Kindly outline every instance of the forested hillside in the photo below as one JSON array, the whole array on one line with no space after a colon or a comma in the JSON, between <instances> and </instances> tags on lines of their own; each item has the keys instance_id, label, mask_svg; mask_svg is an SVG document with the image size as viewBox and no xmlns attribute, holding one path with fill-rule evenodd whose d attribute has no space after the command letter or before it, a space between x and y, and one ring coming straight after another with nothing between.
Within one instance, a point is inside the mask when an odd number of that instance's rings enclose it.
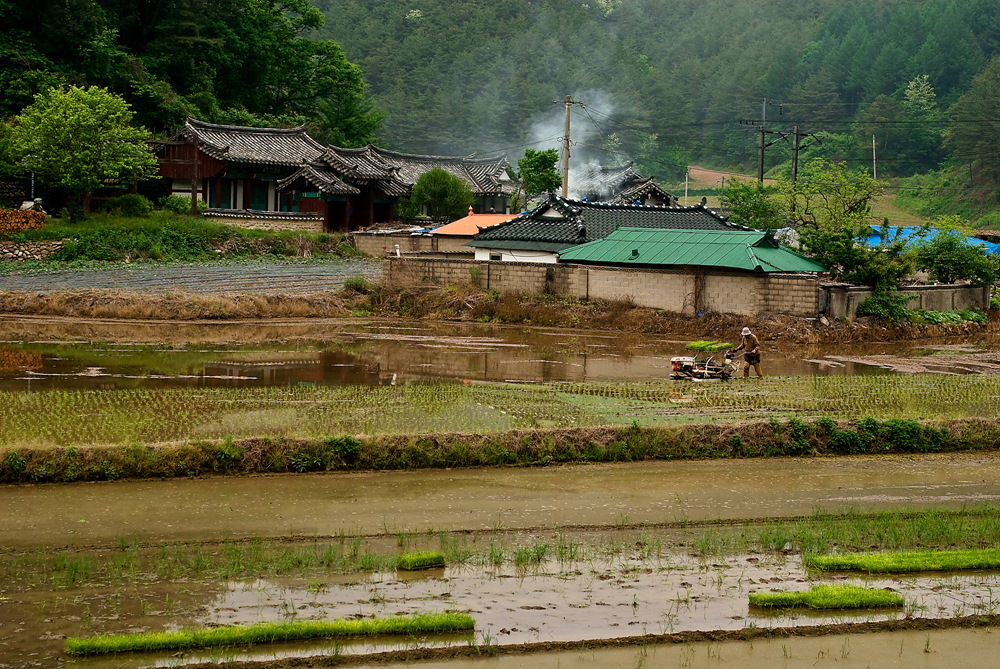
<instances>
[{"instance_id":1,"label":"forested hillside","mask_svg":"<svg viewBox=\"0 0 1000 669\"><path fill-rule=\"evenodd\" d=\"M635 162L638 170L669 184L681 179L690 161L750 173L756 171L758 130L766 115L767 129L819 134L799 157L819 156L869 168L875 151L879 177L892 177L913 196L931 192L937 201L922 204L930 214L950 211L976 216L996 205L1000 168L1000 61L1000 14L991 0L378 0L0 0L0 117L9 120L49 86L98 85L122 96L135 109L137 121L157 133L169 133L189 115L221 123L288 126L305 123L319 140L353 147L372 140L391 149L421 153L457 154L503 152L515 161L526 147L553 148L563 133L564 96L573 97L572 132L574 166ZM771 134L764 168L778 174L788 169L791 141Z\"/></svg>"},{"instance_id":2,"label":"forested hillside","mask_svg":"<svg viewBox=\"0 0 1000 669\"><path fill-rule=\"evenodd\" d=\"M348 61L335 41L314 39L314 31L323 24L323 15L306 0L0 0L0 120L18 114L40 92L69 85L103 87L125 98L135 112L137 121L154 131L170 133L190 115L208 121L259 126L308 124L316 137L344 145L364 145L378 126L382 115L369 106L361 69Z\"/></svg>"},{"instance_id":3,"label":"forested hillside","mask_svg":"<svg viewBox=\"0 0 1000 669\"><path fill-rule=\"evenodd\" d=\"M610 164L633 158L645 172L666 180L679 176L689 159L750 172L756 169L758 128L738 121L760 122L765 97L767 128L829 133L811 153L870 167L874 134L881 176L903 176L938 168L949 156L963 164L1000 158L974 146L973 138L984 129L977 111L956 125L954 105L985 69L1000 45L1000 23L995 0L770 0L762 3L731 0L464 0L460 2L377 0L314 0L327 18L321 33L339 43L351 61L359 64L386 118L380 137L383 144L406 151L449 154L501 149L517 155L522 146L553 145L562 132L563 105L553 105L568 94L584 105L573 107L574 155ZM789 144L780 140L765 153L768 169L790 158ZM958 126L975 129L973 133L950 133Z\"/></svg>"}]
</instances>

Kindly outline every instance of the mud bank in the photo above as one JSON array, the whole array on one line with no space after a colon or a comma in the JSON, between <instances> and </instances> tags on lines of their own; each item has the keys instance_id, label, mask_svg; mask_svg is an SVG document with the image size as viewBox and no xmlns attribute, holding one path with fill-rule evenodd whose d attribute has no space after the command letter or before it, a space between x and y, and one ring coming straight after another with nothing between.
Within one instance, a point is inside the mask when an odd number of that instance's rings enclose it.
<instances>
[{"instance_id":1,"label":"mud bank","mask_svg":"<svg viewBox=\"0 0 1000 669\"><path fill-rule=\"evenodd\" d=\"M883 323L866 317L844 322L761 313L754 317L712 313L698 317L633 306L630 301L582 301L566 297L545 295L489 294L471 286L410 286L393 290L368 286L360 290L329 291L304 294L189 294L165 291L130 292L87 289L44 292L26 291L0 291L0 315L67 317L73 318L178 321L219 321L364 317L528 325L564 328L568 330L597 330L659 334L677 334L731 338L749 324L763 340L801 344L895 341L976 335L1000 330L1000 314L992 314L986 327L969 321L960 324L918 325L909 322Z\"/></svg>"},{"instance_id":2,"label":"mud bank","mask_svg":"<svg viewBox=\"0 0 1000 669\"><path fill-rule=\"evenodd\" d=\"M180 443L69 447L28 447L0 449L0 483L37 483L186 477L320 471L371 471L466 467L543 466L566 463L744 458L868 454L973 452L996 450L1000 444L1000 419L961 419L948 421L876 420L868 418L857 421L777 421L731 425L640 426L542 430L519 430L485 434L365 435L307 439L282 438L203 440Z\"/></svg>"}]
</instances>

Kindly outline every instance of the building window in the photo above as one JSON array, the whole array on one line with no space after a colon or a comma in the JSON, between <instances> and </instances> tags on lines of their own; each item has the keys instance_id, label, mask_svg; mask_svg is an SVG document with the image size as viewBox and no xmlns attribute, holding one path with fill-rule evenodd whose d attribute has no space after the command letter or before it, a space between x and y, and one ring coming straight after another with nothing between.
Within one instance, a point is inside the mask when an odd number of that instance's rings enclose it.
<instances>
[{"instance_id":1,"label":"building window","mask_svg":"<svg viewBox=\"0 0 1000 669\"><path fill-rule=\"evenodd\" d=\"M491 252L489 256L489 260L492 261L501 261L502 257L500 253L493 253Z\"/></svg>"}]
</instances>

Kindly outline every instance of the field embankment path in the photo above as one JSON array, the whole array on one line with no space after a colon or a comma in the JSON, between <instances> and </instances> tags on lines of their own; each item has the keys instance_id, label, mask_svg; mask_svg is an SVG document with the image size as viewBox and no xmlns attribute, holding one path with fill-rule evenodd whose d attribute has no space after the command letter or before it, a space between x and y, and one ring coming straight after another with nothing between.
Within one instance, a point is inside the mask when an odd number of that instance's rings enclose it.
<instances>
[{"instance_id":1,"label":"field embankment path","mask_svg":"<svg viewBox=\"0 0 1000 669\"><path fill-rule=\"evenodd\" d=\"M266 260L247 262L184 264L114 264L105 268L16 271L0 276L0 291L30 291L48 293L77 289L116 290L132 292L176 292L186 294L246 293L251 294L303 294L340 289L347 277L362 276L371 281L377 281L381 275L381 262L368 259L350 259L346 260L295 262Z\"/></svg>"}]
</instances>

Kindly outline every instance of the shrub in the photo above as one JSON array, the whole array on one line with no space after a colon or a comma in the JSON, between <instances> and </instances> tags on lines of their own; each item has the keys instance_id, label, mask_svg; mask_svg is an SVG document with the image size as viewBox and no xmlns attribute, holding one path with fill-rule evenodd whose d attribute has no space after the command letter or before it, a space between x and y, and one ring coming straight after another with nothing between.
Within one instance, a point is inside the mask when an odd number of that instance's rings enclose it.
<instances>
[{"instance_id":1,"label":"shrub","mask_svg":"<svg viewBox=\"0 0 1000 669\"><path fill-rule=\"evenodd\" d=\"M128 194L111 198L102 205L101 211L110 214L131 217L146 217L152 214L153 210L153 204L146 198L139 194Z\"/></svg>"},{"instance_id":2,"label":"shrub","mask_svg":"<svg viewBox=\"0 0 1000 669\"><path fill-rule=\"evenodd\" d=\"M367 282L364 277L356 276L354 277L349 277L344 280L343 287L344 291L351 291L361 293L366 293L368 288Z\"/></svg>"},{"instance_id":3,"label":"shrub","mask_svg":"<svg viewBox=\"0 0 1000 669\"><path fill-rule=\"evenodd\" d=\"M906 306L910 299L908 295L898 293L894 291L875 292L859 304L856 311L858 316L871 316L892 322L900 321L908 317L910 313Z\"/></svg>"},{"instance_id":4,"label":"shrub","mask_svg":"<svg viewBox=\"0 0 1000 669\"><path fill-rule=\"evenodd\" d=\"M170 195L160 199L160 206L166 211L182 215L190 213L190 197L186 197L178 195ZM207 209L207 204L202 200L197 200L197 209L200 215Z\"/></svg>"}]
</instances>

